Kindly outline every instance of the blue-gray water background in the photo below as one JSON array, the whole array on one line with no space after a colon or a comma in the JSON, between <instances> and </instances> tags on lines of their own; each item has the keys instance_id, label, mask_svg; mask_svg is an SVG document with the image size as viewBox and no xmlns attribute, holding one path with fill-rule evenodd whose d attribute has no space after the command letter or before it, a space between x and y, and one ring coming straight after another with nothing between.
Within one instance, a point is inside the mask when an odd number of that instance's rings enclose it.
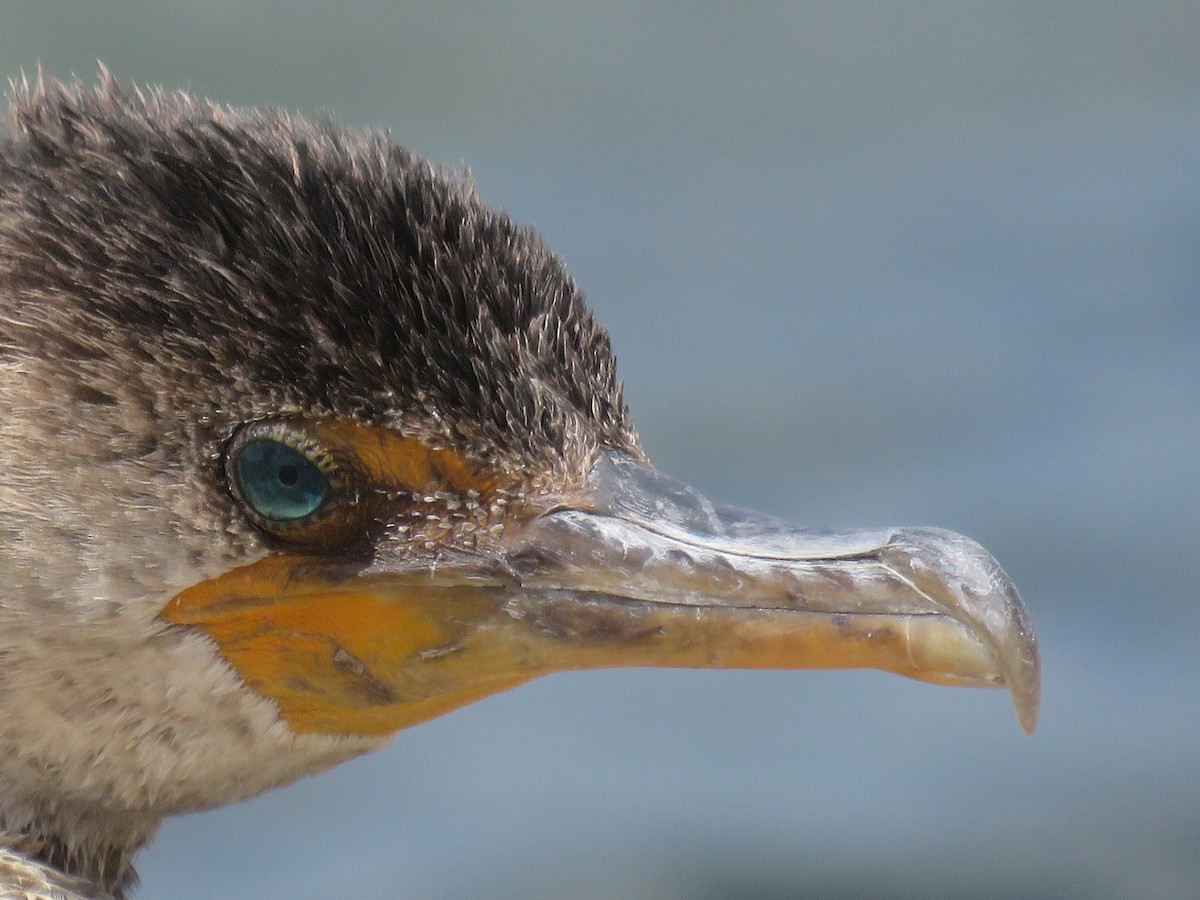
<instances>
[{"instance_id":1,"label":"blue-gray water background","mask_svg":"<svg viewBox=\"0 0 1200 900\"><path fill-rule=\"evenodd\" d=\"M646 448L660 467L720 498L813 525L934 524L970 533L997 555L1021 588L1040 632L1046 679L1042 724L1032 740L1021 736L1004 693L935 688L873 673L616 672L555 676L400 735L387 751L239 806L171 821L141 860L142 897L621 898L724 900L808 896L1200 896L1200 477L1200 7L1185 3L693 3L316 4L218 2L67 4L41 1L0 7L0 75L34 67L91 77L99 57L122 78L184 87L238 105L270 104L391 129L399 141L440 161L470 167L482 195L545 231L610 329Z\"/></svg>"}]
</instances>

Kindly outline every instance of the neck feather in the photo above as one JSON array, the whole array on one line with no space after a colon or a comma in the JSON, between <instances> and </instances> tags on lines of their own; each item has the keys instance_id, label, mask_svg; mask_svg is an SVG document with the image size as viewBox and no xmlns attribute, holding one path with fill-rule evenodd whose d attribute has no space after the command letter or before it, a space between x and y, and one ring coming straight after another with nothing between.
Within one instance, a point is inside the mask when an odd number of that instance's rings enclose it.
<instances>
[{"instance_id":1,"label":"neck feather","mask_svg":"<svg viewBox=\"0 0 1200 900\"><path fill-rule=\"evenodd\" d=\"M137 881L132 862L135 853L149 841L159 824L160 819L144 816L114 816L86 817L73 810L58 810L56 814L45 807L40 818L33 818L25 804L17 804L17 809L5 808L0 814L0 853L7 851L24 860L51 886L60 882L82 896L122 898Z\"/></svg>"}]
</instances>

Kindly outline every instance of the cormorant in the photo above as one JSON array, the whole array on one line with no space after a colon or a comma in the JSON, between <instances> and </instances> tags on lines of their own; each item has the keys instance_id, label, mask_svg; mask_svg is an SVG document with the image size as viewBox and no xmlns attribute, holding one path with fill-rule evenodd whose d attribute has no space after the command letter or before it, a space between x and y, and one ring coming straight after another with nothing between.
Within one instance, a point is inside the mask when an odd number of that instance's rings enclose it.
<instances>
[{"instance_id":1,"label":"cormorant","mask_svg":"<svg viewBox=\"0 0 1200 900\"><path fill-rule=\"evenodd\" d=\"M122 897L132 881L131 859L167 815L238 801L382 746L395 731L552 671L606 666L873 667L944 684L1007 685L1027 732L1037 716L1040 671L1033 631L1015 588L983 548L949 531L903 528L844 533L803 530L721 507L649 466L622 398L609 341L566 272L535 233L485 205L467 184L375 133L316 124L278 112L239 112L174 92L124 90L105 72L96 87L44 81L14 85L9 132L0 138L0 525L7 551L0 563L0 896Z\"/></svg>"}]
</instances>

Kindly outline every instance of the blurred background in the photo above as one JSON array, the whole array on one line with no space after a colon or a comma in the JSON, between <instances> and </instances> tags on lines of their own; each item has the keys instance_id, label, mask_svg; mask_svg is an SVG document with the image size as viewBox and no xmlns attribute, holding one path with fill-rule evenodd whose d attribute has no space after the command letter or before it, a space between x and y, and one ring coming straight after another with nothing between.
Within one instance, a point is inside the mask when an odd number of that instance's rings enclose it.
<instances>
[{"instance_id":1,"label":"blurred background","mask_svg":"<svg viewBox=\"0 0 1200 900\"><path fill-rule=\"evenodd\" d=\"M1046 681L1041 727L1024 738L1003 692L936 688L874 673L613 672L555 676L401 734L386 751L242 805L171 821L141 859L142 897L607 898L618 900L762 900L799 897L1200 897L1200 252L1200 13L1193 0L1175 3L555 3L518 0L497 4L219 2L75 4L38 1L0 9L0 76L34 70L93 78L99 58L122 79L180 87L233 104L276 106L389 129L413 150L471 172L483 196L545 231L610 329L645 448L660 467L721 499L813 525L932 524L967 532L995 553L1021 588L1039 629Z\"/></svg>"}]
</instances>

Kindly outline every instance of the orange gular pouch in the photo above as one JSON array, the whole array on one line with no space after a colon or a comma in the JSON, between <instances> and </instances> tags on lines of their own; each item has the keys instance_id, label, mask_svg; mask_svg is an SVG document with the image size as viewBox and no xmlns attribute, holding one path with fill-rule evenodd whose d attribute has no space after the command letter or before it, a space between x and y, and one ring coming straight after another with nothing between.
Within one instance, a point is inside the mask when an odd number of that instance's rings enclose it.
<instances>
[{"instance_id":1,"label":"orange gular pouch","mask_svg":"<svg viewBox=\"0 0 1200 900\"><path fill-rule=\"evenodd\" d=\"M244 566L183 591L167 604L160 616L169 623L195 627L207 634L251 689L278 704L282 716L295 731L335 734L386 735L523 682L540 673L523 666L518 653L490 651L481 659L474 645L504 624L502 589L432 584L428 575L414 575L407 584L392 576L386 590L373 590L370 581L348 584L328 577L329 566L304 557L278 555Z\"/></svg>"}]
</instances>

